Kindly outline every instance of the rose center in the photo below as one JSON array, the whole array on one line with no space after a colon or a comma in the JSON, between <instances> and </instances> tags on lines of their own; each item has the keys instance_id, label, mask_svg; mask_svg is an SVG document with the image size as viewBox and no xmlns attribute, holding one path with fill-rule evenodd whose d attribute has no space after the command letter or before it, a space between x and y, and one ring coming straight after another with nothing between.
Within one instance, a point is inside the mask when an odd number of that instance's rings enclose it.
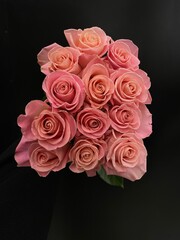
<instances>
[{"instance_id":1,"label":"rose center","mask_svg":"<svg viewBox=\"0 0 180 240\"><path fill-rule=\"evenodd\" d=\"M80 38L80 42L84 43L85 44L90 47L94 47L99 45L100 40L97 34L93 33L89 31L84 32L83 34L81 34Z\"/></svg>"},{"instance_id":2,"label":"rose center","mask_svg":"<svg viewBox=\"0 0 180 240\"><path fill-rule=\"evenodd\" d=\"M92 84L93 88L97 94L103 94L105 92L106 88L102 82L101 80L94 80L93 82L93 86Z\"/></svg>"},{"instance_id":3,"label":"rose center","mask_svg":"<svg viewBox=\"0 0 180 240\"><path fill-rule=\"evenodd\" d=\"M130 57L128 52L123 49L117 49L116 54L118 58L119 58L122 63L124 63L128 61Z\"/></svg>"},{"instance_id":4,"label":"rose center","mask_svg":"<svg viewBox=\"0 0 180 240\"><path fill-rule=\"evenodd\" d=\"M66 59L69 58L67 56L63 55L56 54L54 57L54 62L60 64Z\"/></svg>"},{"instance_id":5,"label":"rose center","mask_svg":"<svg viewBox=\"0 0 180 240\"><path fill-rule=\"evenodd\" d=\"M132 113L130 112L131 111L126 110L122 111L121 115L122 113L122 118L123 122L129 122L132 118Z\"/></svg>"},{"instance_id":6,"label":"rose center","mask_svg":"<svg viewBox=\"0 0 180 240\"><path fill-rule=\"evenodd\" d=\"M60 93L60 95L63 94L64 95L68 93L70 88L69 83L64 81L59 83L55 86L54 90L55 92L55 93L59 95Z\"/></svg>"},{"instance_id":7,"label":"rose center","mask_svg":"<svg viewBox=\"0 0 180 240\"><path fill-rule=\"evenodd\" d=\"M122 89L125 94L131 96L132 96L136 95L137 89L137 87L135 83L133 82L125 82L123 85Z\"/></svg>"},{"instance_id":8,"label":"rose center","mask_svg":"<svg viewBox=\"0 0 180 240\"><path fill-rule=\"evenodd\" d=\"M45 137L49 136L50 138L55 134L56 134L58 131L60 135L61 134L63 130L62 124L57 120L55 116L51 116L45 115L42 120L41 122L40 120L40 125L38 126L38 130L41 136L47 136Z\"/></svg>"},{"instance_id":9,"label":"rose center","mask_svg":"<svg viewBox=\"0 0 180 240\"><path fill-rule=\"evenodd\" d=\"M122 152L122 158L125 162L129 162L130 161L131 162L135 160L136 159L134 159L136 155L136 151L132 146L128 146L124 148Z\"/></svg>"},{"instance_id":10,"label":"rose center","mask_svg":"<svg viewBox=\"0 0 180 240\"><path fill-rule=\"evenodd\" d=\"M47 155L44 153L40 153L40 156L37 158L39 159L41 163L43 163L47 161Z\"/></svg>"},{"instance_id":11,"label":"rose center","mask_svg":"<svg viewBox=\"0 0 180 240\"><path fill-rule=\"evenodd\" d=\"M45 119L43 124L44 128L44 130L45 128L47 132L48 131L52 129L53 125L52 121L48 120L50 119Z\"/></svg>"},{"instance_id":12,"label":"rose center","mask_svg":"<svg viewBox=\"0 0 180 240\"><path fill-rule=\"evenodd\" d=\"M80 154L80 157L81 161L86 162L92 161L90 160L93 158L93 154L92 150L88 148L84 148L84 150L83 148Z\"/></svg>"},{"instance_id":13,"label":"rose center","mask_svg":"<svg viewBox=\"0 0 180 240\"><path fill-rule=\"evenodd\" d=\"M95 119L93 119L89 121L88 124L90 128L97 128L99 125L99 121Z\"/></svg>"},{"instance_id":14,"label":"rose center","mask_svg":"<svg viewBox=\"0 0 180 240\"><path fill-rule=\"evenodd\" d=\"M56 70L57 69L66 69L71 66L73 60L72 59L71 53L67 51L64 49L62 50L58 50L54 52L52 52L49 56L50 61L52 62L52 66L51 67Z\"/></svg>"}]
</instances>

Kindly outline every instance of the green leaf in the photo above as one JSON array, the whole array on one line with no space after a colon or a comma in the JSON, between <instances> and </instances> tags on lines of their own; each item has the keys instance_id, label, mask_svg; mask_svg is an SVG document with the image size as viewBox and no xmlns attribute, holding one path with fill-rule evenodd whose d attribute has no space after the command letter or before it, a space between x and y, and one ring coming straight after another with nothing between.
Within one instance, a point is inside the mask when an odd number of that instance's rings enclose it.
<instances>
[{"instance_id":1,"label":"green leaf","mask_svg":"<svg viewBox=\"0 0 180 240\"><path fill-rule=\"evenodd\" d=\"M107 183L111 185L120 187L124 188L124 179L122 177L118 176L111 175L107 175L103 167L100 167L102 168L98 171L97 172L102 180L103 180Z\"/></svg>"}]
</instances>

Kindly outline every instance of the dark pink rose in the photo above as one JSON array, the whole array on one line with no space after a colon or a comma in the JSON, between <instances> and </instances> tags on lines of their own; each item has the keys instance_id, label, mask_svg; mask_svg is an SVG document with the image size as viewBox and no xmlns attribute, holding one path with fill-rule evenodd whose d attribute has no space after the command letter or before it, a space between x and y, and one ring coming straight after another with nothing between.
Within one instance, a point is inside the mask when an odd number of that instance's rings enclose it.
<instances>
[{"instance_id":1,"label":"dark pink rose","mask_svg":"<svg viewBox=\"0 0 180 240\"><path fill-rule=\"evenodd\" d=\"M111 98L112 95L114 91L114 84L112 80L110 78L108 69L102 59L96 58L94 58L86 67L83 71L82 75L82 79L84 83L85 87L86 95L86 100L90 103L92 107L98 108L102 108Z\"/></svg>"},{"instance_id":2,"label":"dark pink rose","mask_svg":"<svg viewBox=\"0 0 180 240\"><path fill-rule=\"evenodd\" d=\"M152 132L152 115L144 104L139 104L139 106L138 106L134 103L126 103L128 104L122 103L124 104L113 106L109 113L109 116L111 120L111 125L113 129L121 133L129 133L127 132L135 133L137 137L144 138L149 136Z\"/></svg>"},{"instance_id":3,"label":"dark pink rose","mask_svg":"<svg viewBox=\"0 0 180 240\"><path fill-rule=\"evenodd\" d=\"M64 47L55 43L43 48L39 53L37 57L38 58L38 62L41 67L41 71L46 75L50 73L58 70L63 70L72 73L77 74L79 73L81 69L78 63L79 57L81 54L78 50L71 47Z\"/></svg>"},{"instance_id":4,"label":"dark pink rose","mask_svg":"<svg viewBox=\"0 0 180 240\"><path fill-rule=\"evenodd\" d=\"M43 82L43 83L42 87L45 92L49 102L51 103L53 108L62 109L66 110L69 112L74 113L78 111L81 107L83 105L85 96L84 85L81 79L76 75L63 71L58 71L48 74Z\"/></svg>"},{"instance_id":5,"label":"dark pink rose","mask_svg":"<svg viewBox=\"0 0 180 240\"><path fill-rule=\"evenodd\" d=\"M102 56L107 52L109 44L110 38L110 37L106 35L106 34L101 28L97 27L93 27L91 28L87 28L83 30L79 29L68 29L64 31L65 36L70 46L77 49L83 53L89 54L91 55L95 54L96 55Z\"/></svg>"},{"instance_id":6,"label":"dark pink rose","mask_svg":"<svg viewBox=\"0 0 180 240\"><path fill-rule=\"evenodd\" d=\"M31 130L40 145L48 150L53 150L64 146L71 140L72 140L76 133L76 123L72 115L67 112L63 110L58 111L58 112L46 110L45 110L40 113L38 117L36 117L32 123Z\"/></svg>"},{"instance_id":7,"label":"dark pink rose","mask_svg":"<svg viewBox=\"0 0 180 240\"><path fill-rule=\"evenodd\" d=\"M108 129L110 125L110 120L107 114L100 110L93 108L87 107L78 113L77 118L77 127L80 133L87 137L94 139L102 137L103 135Z\"/></svg>"},{"instance_id":8,"label":"dark pink rose","mask_svg":"<svg viewBox=\"0 0 180 240\"><path fill-rule=\"evenodd\" d=\"M108 143L107 147L108 151L106 157L106 162L104 166L105 170L108 175L115 175L123 177L128 179L132 181L139 179L143 176L146 171L146 165L147 151L144 145L142 140L138 138L133 134L129 133L120 135L112 134L108 141L107 140Z\"/></svg>"},{"instance_id":9,"label":"dark pink rose","mask_svg":"<svg viewBox=\"0 0 180 240\"><path fill-rule=\"evenodd\" d=\"M107 146L105 141L100 139L95 139L81 138L76 141L74 145L71 149L69 153L69 159L72 163L71 162L70 168L73 172L78 173L84 172L85 170L88 175L88 176L92 176L96 175L96 171L98 170L107 150Z\"/></svg>"},{"instance_id":10,"label":"dark pink rose","mask_svg":"<svg viewBox=\"0 0 180 240\"><path fill-rule=\"evenodd\" d=\"M117 40L111 43L109 47L108 54L108 58L114 68L116 69L121 67L126 68L133 70L137 70L140 62L138 58L138 49L136 45L130 40L126 39L121 39L123 40Z\"/></svg>"},{"instance_id":11,"label":"dark pink rose","mask_svg":"<svg viewBox=\"0 0 180 240\"><path fill-rule=\"evenodd\" d=\"M37 173L41 176L45 177L46 176L51 172L49 171L55 171L53 172L59 171L64 168L65 168L66 164L68 161L68 145L63 146L62 148L58 148L55 150L49 151L44 148L37 143L32 143L29 148L28 150L29 154L30 167L37 171Z\"/></svg>"},{"instance_id":12,"label":"dark pink rose","mask_svg":"<svg viewBox=\"0 0 180 240\"><path fill-rule=\"evenodd\" d=\"M139 103L150 104L151 102L151 97L148 89L150 88L150 80L146 73L139 69L135 72L131 71L127 69L118 69L118 70L113 73L112 72L111 78L114 82L115 89L112 97L112 101L113 105L116 104L128 103L133 102Z\"/></svg>"}]
</instances>

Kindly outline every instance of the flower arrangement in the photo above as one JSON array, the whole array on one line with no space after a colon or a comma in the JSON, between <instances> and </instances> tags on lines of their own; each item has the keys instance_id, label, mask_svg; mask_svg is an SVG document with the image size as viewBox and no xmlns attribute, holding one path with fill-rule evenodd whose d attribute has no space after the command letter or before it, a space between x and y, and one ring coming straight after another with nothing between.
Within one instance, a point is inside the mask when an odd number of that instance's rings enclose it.
<instances>
[{"instance_id":1,"label":"flower arrangement","mask_svg":"<svg viewBox=\"0 0 180 240\"><path fill-rule=\"evenodd\" d=\"M45 94L45 100L34 100L28 103L25 109L25 114L21 114L18 118L17 121L22 133L22 137L15 151L15 160L19 166L29 166L35 170L40 176L45 177L52 171L59 171L68 165L71 171L78 173L86 172L87 176L95 176L97 172L101 178L108 183L119 186L123 186L123 178L133 181L141 178L146 171L147 151L142 140L151 134L152 130L152 116L145 104L151 104L151 96L149 92L150 84L150 80L146 73L139 68L138 48L131 40L123 39L114 40L110 37L99 27L91 27L83 30L69 29L64 31L65 36L69 45L65 47L55 43L43 48L39 53L37 57L42 72L46 75L42 84L42 88Z\"/></svg>"}]
</instances>

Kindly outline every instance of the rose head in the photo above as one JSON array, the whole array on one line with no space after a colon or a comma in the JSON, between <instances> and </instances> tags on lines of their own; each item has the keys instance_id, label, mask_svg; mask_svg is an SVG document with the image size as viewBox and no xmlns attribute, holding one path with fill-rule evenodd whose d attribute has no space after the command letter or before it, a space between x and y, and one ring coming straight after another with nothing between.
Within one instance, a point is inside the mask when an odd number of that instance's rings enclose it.
<instances>
[{"instance_id":1,"label":"rose head","mask_svg":"<svg viewBox=\"0 0 180 240\"><path fill-rule=\"evenodd\" d=\"M44 110L51 110L51 107L46 103L42 101L38 100L33 100L28 103L25 108L25 115L21 114L21 116L20 114L17 120L18 125L21 129L21 131L24 137L27 141L31 141L36 140L36 139L31 130L31 125L35 117L39 116L40 113Z\"/></svg>"},{"instance_id":2,"label":"rose head","mask_svg":"<svg viewBox=\"0 0 180 240\"><path fill-rule=\"evenodd\" d=\"M146 73L141 70L138 70L135 72L125 69L118 69L118 70L113 73L112 73L111 77L114 82L115 90L112 97L112 103L114 104L129 103L131 102L148 104L151 103L151 98L150 94L148 90L150 86L150 82L149 78Z\"/></svg>"},{"instance_id":3,"label":"rose head","mask_svg":"<svg viewBox=\"0 0 180 240\"><path fill-rule=\"evenodd\" d=\"M57 148L56 150L49 151L41 146L36 142L31 144L28 150L29 156L30 167L37 171L37 173L41 176L45 177L46 176L51 172L49 171L53 171L55 172L65 168L66 164L68 160L68 145L65 145L65 146L61 148Z\"/></svg>"},{"instance_id":4,"label":"rose head","mask_svg":"<svg viewBox=\"0 0 180 240\"><path fill-rule=\"evenodd\" d=\"M105 170L106 170L107 174L120 176L128 179L132 181L139 179L143 176L146 171L146 164L147 152L142 140L138 138L133 134L128 133L130 134L124 134L117 137L115 137L114 133L108 140L108 151L106 157L106 162L104 166Z\"/></svg>"},{"instance_id":5,"label":"rose head","mask_svg":"<svg viewBox=\"0 0 180 240\"><path fill-rule=\"evenodd\" d=\"M38 62L41 67L41 71L46 75L52 72L59 70L63 70L71 73L78 74L80 71L81 70L79 65L78 63L79 57L81 53L76 49L69 47L63 47L55 43L43 48L39 53L37 57L38 58Z\"/></svg>"},{"instance_id":6,"label":"rose head","mask_svg":"<svg viewBox=\"0 0 180 240\"><path fill-rule=\"evenodd\" d=\"M127 132L135 133L135 135L141 138L143 138L147 137L151 134L152 130L152 124L151 126L152 121L152 117L149 111L145 105L140 103L138 107L135 103L128 103L126 104L124 103L120 105L121 106L117 105L113 106L109 113L109 116L111 120L111 125L113 129L121 133L129 133Z\"/></svg>"},{"instance_id":7,"label":"rose head","mask_svg":"<svg viewBox=\"0 0 180 240\"><path fill-rule=\"evenodd\" d=\"M100 110L93 108L87 107L78 113L77 118L77 127L80 133L87 137L94 139L102 137L103 135L108 129L110 125L110 120L107 114Z\"/></svg>"},{"instance_id":8,"label":"rose head","mask_svg":"<svg viewBox=\"0 0 180 240\"><path fill-rule=\"evenodd\" d=\"M62 110L58 112L45 110L40 113L38 117L36 117L32 123L32 132L38 141L40 145L48 150L53 150L64 146L71 140L72 140L76 133L76 123L72 115L67 112L63 110Z\"/></svg>"},{"instance_id":9,"label":"rose head","mask_svg":"<svg viewBox=\"0 0 180 240\"><path fill-rule=\"evenodd\" d=\"M102 108L111 98L112 95L114 91L114 85L112 80L110 79L109 72L106 66L103 62L103 61L97 58L95 58L87 65L82 74L82 79L84 83L85 87L86 95L86 100L90 103L92 107L98 108Z\"/></svg>"},{"instance_id":10,"label":"rose head","mask_svg":"<svg viewBox=\"0 0 180 240\"><path fill-rule=\"evenodd\" d=\"M109 45L110 37L108 37L102 29L98 27L94 27L90 28L87 28L83 30L79 29L78 30L74 29L68 29L64 31L65 36L70 46L77 49L83 53L90 54L95 54L101 56L103 56L107 51Z\"/></svg>"},{"instance_id":11,"label":"rose head","mask_svg":"<svg viewBox=\"0 0 180 240\"><path fill-rule=\"evenodd\" d=\"M116 69L121 67L126 68L133 70L137 70L140 62L138 58L138 49L136 45L130 40L124 39L120 40L118 40L110 44L108 52L108 58L114 68Z\"/></svg>"},{"instance_id":12,"label":"rose head","mask_svg":"<svg viewBox=\"0 0 180 240\"><path fill-rule=\"evenodd\" d=\"M105 155L107 146L105 141L97 139L80 138L76 141L74 145L71 149L69 153L69 159L71 163L70 168L72 171L76 173L80 173L85 171L89 175L87 176L92 176L96 175L96 171L99 167L99 165L101 161Z\"/></svg>"},{"instance_id":13,"label":"rose head","mask_svg":"<svg viewBox=\"0 0 180 240\"><path fill-rule=\"evenodd\" d=\"M83 105L85 96L84 85L81 79L76 75L63 71L58 71L48 74L43 82L43 83L42 87L46 94L48 100L51 104L53 108L59 109L63 109L69 112L74 113L78 111L81 107Z\"/></svg>"}]
</instances>

